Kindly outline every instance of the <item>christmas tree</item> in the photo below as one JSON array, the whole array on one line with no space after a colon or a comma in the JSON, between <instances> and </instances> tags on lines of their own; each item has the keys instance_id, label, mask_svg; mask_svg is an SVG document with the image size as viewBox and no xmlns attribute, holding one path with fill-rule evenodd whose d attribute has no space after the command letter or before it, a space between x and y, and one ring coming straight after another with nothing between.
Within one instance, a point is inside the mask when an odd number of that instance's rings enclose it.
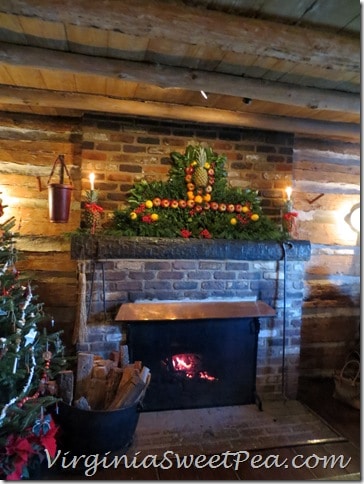
<instances>
[{"instance_id":1,"label":"christmas tree","mask_svg":"<svg viewBox=\"0 0 364 484\"><path fill-rule=\"evenodd\" d=\"M56 450L55 434L57 430L49 411L50 407L56 405L54 377L66 363L63 353L64 350L60 336L61 332L48 333L44 322L46 318L41 304L37 302L37 297L33 295L33 288L30 281L17 271L16 266L17 257L16 236L13 232L16 221L12 216L0 224L0 479L15 480L29 477L30 468L45 458L45 449L53 456ZM4 207L0 198L0 221L4 214Z\"/></svg>"}]
</instances>

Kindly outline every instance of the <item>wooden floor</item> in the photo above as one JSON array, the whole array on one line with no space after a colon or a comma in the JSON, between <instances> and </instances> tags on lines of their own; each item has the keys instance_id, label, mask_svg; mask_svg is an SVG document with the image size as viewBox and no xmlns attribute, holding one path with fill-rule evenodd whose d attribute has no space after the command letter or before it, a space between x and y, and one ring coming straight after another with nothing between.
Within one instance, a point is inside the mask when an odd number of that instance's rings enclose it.
<instances>
[{"instance_id":1,"label":"wooden floor","mask_svg":"<svg viewBox=\"0 0 364 484\"><path fill-rule=\"evenodd\" d=\"M79 480L84 479L107 480L244 480L360 480L361 466L360 446L361 442L360 423L360 412L332 398L333 390L333 381L329 379L301 379L300 383L298 399L307 405L319 415L346 439L340 442L322 443L311 443L307 445L292 447L279 447L275 449L250 452L249 458L235 469L235 464L231 461L227 461L227 465L217 467L209 466L202 468L188 467L161 469L154 465L147 468L133 468L102 469L93 476L76 475L74 471L54 472L47 471L42 478L49 480ZM332 467L322 463L331 456L344 456ZM297 466L292 465L293 461Z\"/></svg>"}]
</instances>

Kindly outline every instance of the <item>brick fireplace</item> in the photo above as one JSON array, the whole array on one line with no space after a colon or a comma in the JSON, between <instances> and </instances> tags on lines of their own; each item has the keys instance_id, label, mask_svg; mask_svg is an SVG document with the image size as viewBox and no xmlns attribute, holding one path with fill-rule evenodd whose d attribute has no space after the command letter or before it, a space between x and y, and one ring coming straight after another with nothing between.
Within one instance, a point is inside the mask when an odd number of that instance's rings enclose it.
<instances>
[{"instance_id":1,"label":"brick fireplace","mask_svg":"<svg viewBox=\"0 0 364 484\"><path fill-rule=\"evenodd\" d=\"M71 241L71 257L85 268L86 282L87 336L83 342L78 344L78 349L91 352L106 357L121 344L127 344L124 323L114 320L121 305L141 301L249 301L260 300L274 309L275 316L259 319L260 327L257 348L256 389L262 399L273 399L284 393L287 397L296 398L299 371L302 304L304 289L305 262L310 258L311 247L309 241L295 240L283 244L276 242L251 242L219 240L179 239L74 235Z\"/></svg>"}]
</instances>

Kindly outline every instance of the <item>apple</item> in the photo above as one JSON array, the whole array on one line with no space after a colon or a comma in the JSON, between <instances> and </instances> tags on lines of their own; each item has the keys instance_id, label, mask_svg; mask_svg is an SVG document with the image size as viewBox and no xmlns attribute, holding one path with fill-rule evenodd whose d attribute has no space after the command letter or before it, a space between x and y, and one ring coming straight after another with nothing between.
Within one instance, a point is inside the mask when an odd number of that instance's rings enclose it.
<instances>
[{"instance_id":1,"label":"apple","mask_svg":"<svg viewBox=\"0 0 364 484\"><path fill-rule=\"evenodd\" d=\"M226 204L222 203L220 203L218 207L220 212L225 212L227 208Z\"/></svg>"},{"instance_id":2,"label":"apple","mask_svg":"<svg viewBox=\"0 0 364 484\"><path fill-rule=\"evenodd\" d=\"M197 204L195 207L195 211L198 213L202 212L202 209L203 211L202 205Z\"/></svg>"},{"instance_id":3,"label":"apple","mask_svg":"<svg viewBox=\"0 0 364 484\"><path fill-rule=\"evenodd\" d=\"M195 201L190 199L190 200L187 201L186 204L188 208L193 208L195 205Z\"/></svg>"},{"instance_id":4,"label":"apple","mask_svg":"<svg viewBox=\"0 0 364 484\"><path fill-rule=\"evenodd\" d=\"M185 176L185 181L188 183L192 181L192 176L193 175L189 174Z\"/></svg>"},{"instance_id":5,"label":"apple","mask_svg":"<svg viewBox=\"0 0 364 484\"><path fill-rule=\"evenodd\" d=\"M208 171L208 175L212 177L213 175L214 177L215 171L214 173L214 169L210 168Z\"/></svg>"},{"instance_id":6,"label":"apple","mask_svg":"<svg viewBox=\"0 0 364 484\"><path fill-rule=\"evenodd\" d=\"M205 202L203 206L204 211L205 210L209 210L210 208L210 204L209 202Z\"/></svg>"},{"instance_id":7,"label":"apple","mask_svg":"<svg viewBox=\"0 0 364 484\"><path fill-rule=\"evenodd\" d=\"M236 204L235 207L235 211L239 213L242 211L242 205L240 204Z\"/></svg>"},{"instance_id":8,"label":"apple","mask_svg":"<svg viewBox=\"0 0 364 484\"><path fill-rule=\"evenodd\" d=\"M161 202L162 207L164 208L168 208L170 205L170 201L167 199L162 199Z\"/></svg>"},{"instance_id":9,"label":"apple","mask_svg":"<svg viewBox=\"0 0 364 484\"><path fill-rule=\"evenodd\" d=\"M180 203L176 200L172 200L170 204L171 208L178 208L179 204Z\"/></svg>"},{"instance_id":10,"label":"apple","mask_svg":"<svg viewBox=\"0 0 364 484\"><path fill-rule=\"evenodd\" d=\"M211 201L210 206L211 209L216 211L217 209L218 211L219 205L217 202L212 202Z\"/></svg>"},{"instance_id":11,"label":"apple","mask_svg":"<svg viewBox=\"0 0 364 484\"><path fill-rule=\"evenodd\" d=\"M180 199L182 200L179 200L178 204L180 208L186 208L187 204L186 200Z\"/></svg>"},{"instance_id":12,"label":"apple","mask_svg":"<svg viewBox=\"0 0 364 484\"><path fill-rule=\"evenodd\" d=\"M228 204L227 206L227 210L229 213L233 213L235 210L235 205L233 204Z\"/></svg>"},{"instance_id":13,"label":"apple","mask_svg":"<svg viewBox=\"0 0 364 484\"><path fill-rule=\"evenodd\" d=\"M161 199L159 197L155 197L153 200L153 204L155 207L159 207L161 204Z\"/></svg>"}]
</instances>

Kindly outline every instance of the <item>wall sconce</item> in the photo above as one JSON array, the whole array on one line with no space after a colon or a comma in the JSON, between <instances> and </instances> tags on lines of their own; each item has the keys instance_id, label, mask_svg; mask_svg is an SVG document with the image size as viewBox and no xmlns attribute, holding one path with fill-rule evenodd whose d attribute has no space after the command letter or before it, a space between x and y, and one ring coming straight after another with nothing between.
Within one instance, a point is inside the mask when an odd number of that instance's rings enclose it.
<instances>
[{"instance_id":1,"label":"wall sconce","mask_svg":"<svg viewBox=\"0 0 364 484\"><path fill-rule=\"evenodd\" d=\"M360 203L356 203L358 204L353 205L349 213L345 216L345 220L352 230L358 234L359 232L360 234Z\"/></svg>"}]
</instances>

